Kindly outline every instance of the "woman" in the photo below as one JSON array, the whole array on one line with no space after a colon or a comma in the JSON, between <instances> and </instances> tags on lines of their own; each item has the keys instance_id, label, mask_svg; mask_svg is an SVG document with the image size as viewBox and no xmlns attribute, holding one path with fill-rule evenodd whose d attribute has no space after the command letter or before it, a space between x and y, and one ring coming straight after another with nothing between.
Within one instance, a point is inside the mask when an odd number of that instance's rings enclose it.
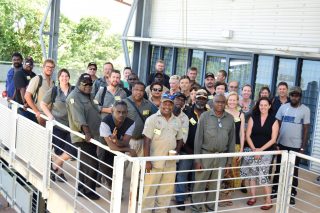
<instances>
[{"instance_id":1,"label":"woman","mask_svg":"<svg viewBox=\"0 0 320 213\"><path fill-rule=\"evenodd\" d=\"M227 95L226 106L226 111L234 117L235 128L236 134L235 133L236 144L235 151L238 152L243 152L244 147L245 135L245 121L244 114L241 110L238 104L239 102L239 97L237 93L235 92L230 92L228 96ZM232 177L235 178L239 178L239 179L234 179L233 182L233 186L234 188L243 187L244 185L243 181L240 178L240 172L240 168L236 168L232 169ZM241 157L237 157L239 158L234 158L232 161L232 167L240 167L240 163Z\"/></svg>"},{"instance_id":2,"label":"woman","mask_svg":"<svg viewBox=\"0 0 320 213\"><path fill-rule=\"evenodd\" d=\"M172 75L174 76L171 76L169 81L170 87L170 95L174 95L175 93L180 92L179 84L180 78L180 76L176 75Z\"/></svg>"},{"instance_id":3,"label":"woman","mask_svg":"<svg viewBox=\"0 0 320 213\"><path fill-rule=\"evenodd\" d=\"M259 152L272 150L272 146L276 141L279 129L279 124L271 112L271 101L266 97L261 97L257 102L249 119L248 124L246 135L247 142L249 146L245 148L245 151ZM257 155L255 156L245 157L249 159L244 161L243 166L249 166L241 169L241 175L248 177L250 181L250 190L252 198L250 198L247 202L248 205L254 205L256 202L256 184L257 180L260 185L264 185L269 183L269 167L272 159L272 155ZM266 195L265 201L265 205L261 206L261 210L268 210L272 208L272 203L270 195L271 193L271 186L264 186L264 191Z\"/></svg>"},{"instance_id":4,"label":"woman","mask_svg":"<svg viewBox=\"0 0 320 213\"><path fill-rule=\"evenodd\" d=\"M158 82L155 82L150 85L151 94L149 100L150 101L157 107L159 107L161 102L161 97L163 90L163 86L162 84Z\"/></svg>"},{"instance_id":5,"label":"woman","mask_svg":"<svg viewBox=\"0 0 320 213\"><path fill-rule=\"evenodd\" d=\"M40 104L41 107L46 116L51 120L55 120L64 125L69 127L68 116L66 106L66 99L68 95L69 95L73 88L69 83L70 77L70 72L66 69L61 69L58 73L58 78L59 84L48 90ZM71 144L70 133L54 125L53 130L52 144L54 145L54 150L56 157L52 164L52 170L56 173L58 177L58 181L62 182L67 181L64 175L60 169L62 166L64 161L70 159L70 154L77 153ZM55 182L56 175L52 173L50 178Z\"/></svg>"},{"instance_id":6,"label":"woman","mask_svg":"<svg viewBox=\"0 0 320 213\"><path fill-rule=\"evenodd\" d=\"M188 99L190 95L190 78L188 76L184 75L180 78L179 85L180 89L181 93L183 93Z\"/></svg>"},{"instance_id":7,"label":"woman","mask_svg":"<svg viewBox=\"0 0 320 213\"><path fill-rule=\"evenodd\" d=\"M264 86L260 88L259 94L259 98L264 97L270 98L271 91L270 91L269 87L265 86Z\"/></svg>"},{"instance_id":8,"label":"woman","mask_svg":"<svg viewBox=\"0 0 320 213\"><path fill-rule=\"evenodd\" d=\"M252 89L251 85L247 84L243 86L241 94L242 95L242 99L239 102L239 104L245 117L245 122L247 125L251 112L251 111L254 105L254 101L251 98L252 93Z\"/></svg>"},{"instance_id":9,"label":"woman","mask_svg":"<svg viewBox=\"0 0 320 213\"><path fill-rule=\"evenodd\" d=\"M128 80L129 75L132 73L132 69L129 67L125 67L123 71L123 79L121 81L123 85L123 87L129 89L129 85Z\"/></svg>"},{"instance_id":10,"label":"woman","mask_svg":"<svg viewBox=\"0 0 320 213\"><path fill-rule=\"evenodd\" d=\"M192 86L190 90L188 102L188 105L191 106L195 103L196 99L196 93L200 88L197 86Z\"/></svg>"}]
</instances>

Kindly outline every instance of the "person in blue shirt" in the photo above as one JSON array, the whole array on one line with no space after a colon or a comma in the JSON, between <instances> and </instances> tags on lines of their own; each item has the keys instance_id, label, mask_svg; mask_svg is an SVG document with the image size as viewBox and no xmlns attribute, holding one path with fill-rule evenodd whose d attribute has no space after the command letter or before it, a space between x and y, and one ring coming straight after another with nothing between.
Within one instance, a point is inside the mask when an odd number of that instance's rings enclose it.
<instances>
[{"instance_id":1,"label":"person in blue shirt","mask_svg":"<svg viewBox=\"0 0 320 213\"><path fill-rule=\"evenodd\" d=\"M8 98L8 101L15 98L14 97L15 93L14 80L13 80L15 72L16 72L22 69L22 64L23 58L21 54L17 52L14 52L12 56L12 68L10 68L7 74L6 82L5 87L6 94Z\"/></svg>"}]
</instances>

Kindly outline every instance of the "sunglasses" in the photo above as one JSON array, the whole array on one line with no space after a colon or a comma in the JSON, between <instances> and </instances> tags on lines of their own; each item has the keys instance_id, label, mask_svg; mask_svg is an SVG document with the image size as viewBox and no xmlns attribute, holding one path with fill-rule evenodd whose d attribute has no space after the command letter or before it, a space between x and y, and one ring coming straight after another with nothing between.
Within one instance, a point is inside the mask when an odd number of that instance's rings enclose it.
<instances>
[{"instance_id":1,"label":"sunglasses","mask_svg":"<svg viewBox=\"0 0 320 213\"><path fill-rule=\"evenodd\" d=\"M152 91L157 92L162 92L164 90L161 89L153 88Z\"/></svg>"},{"instance_id":2,"label":"sunglasses","mask_svg":"<svg viewBox=\"0 0 320 213\"><path fill-rule=\"evenodd\" d=\"M80 85L85 86L92 86L94 84L92 83L86 83L80 82Z\"/></svg>"},{"instance_id":3,"label":"sunglasses","mask_svg":"<svg viewBox=\"0 0 320 213\"><path fill-rule=\"evenodd\" d=\"M128 80L133 81L137 80L137 78L128 78Z\"/></svg>"}]
</instances>

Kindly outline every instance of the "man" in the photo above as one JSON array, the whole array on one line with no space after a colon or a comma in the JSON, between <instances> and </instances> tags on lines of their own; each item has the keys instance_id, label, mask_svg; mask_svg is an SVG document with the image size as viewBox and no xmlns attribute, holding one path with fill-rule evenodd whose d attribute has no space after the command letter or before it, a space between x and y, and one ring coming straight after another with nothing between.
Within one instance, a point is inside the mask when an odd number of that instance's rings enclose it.
<instances>
[{"instance_id":1,"label":"man","mask_svg":"<svg viewBox=\"0 0 320 213\"><path fill-rule=\"evenodd\" d=\"M187 139L181 150L180 155L190 155L194 154L194 140L199 118L203 112L207 111L206 104L208 99L207 96L207 92L203 89L201 89L196 92L196 97L195 104L193 104L191 108L186 108L184 111L188 118L188 123L189 127ZM186 209L183 205L186 199L185 193L187 192L187 184L181 184L181 182L188 182L188 172L182 172L177 174L176 179L177 184L176 185L176 194L182 194L180 195L176 195L176 204L182 206L178 206L177 209L183 211ZM193 161L191 158L186 160L179 160L177 171L193 170Z\"/></svg>"},{"instance_id":2,"label":"man","mask_svg":"<svg viewBox=\"0 0 320 213\"><path fill-rule=\"evenodd\" d=\"M235 139L234 135L235 133L234 120L233 116L225 112L226 99L224 95L218 93L213 100L213 110L202 113L198 122L198 126L196 132L194 148L194 154L232 153L235 149ZM204 159L195 159L195 169L200 171L195 172L195 180L198 181L213 180L218 178L218 171L216 170L203 171L202 169L215 169L222 167L231 166L231 162L232 158L228 158L228 163L226 158L208 158ZM216 192L212 191L206 195L206 193L196 193L192 195L192 201L197 204L192 206L192 212L202 212L206 210L203 206L196 203L209 201L211 202L205 205L208 211L215 211L215 198ZM195 182L193 192L205 191L207 185L209 190L216 190L217 183L211 181L206 184L202 182Z\"/></svg>"},{"instance_id":3,"label":"man","mask_svg":"<svg viewBox=\"0 0 320 213\"><path fill-rule=\"evenodd\" d=\"M93 82L99 78L96 76L97 68L97 64L94 62L90 62L87 67L87 73L90 75Z\"/></svg>"},{"instance_id":4,"label":"man","mask_svg":"<svg viewBox=\"0 0 320 213\"><path fill-rule=\"evenodd\" d=\"M127 97L129 97L132 93L132 88L135 84L135 83L139 82L139 77L136 75L138 74L132 73L128 76L128 80L129 88L124 88L124 90L126 93Z\"/></svg>"},{"instance_id":5,"label":"man","mask_svg":"<svg viewBox=\"0 0 320 213\"><path fill-rule=\"evenodd\" d=\"M154 81L152 82L160 83L163 87L163 92L165 93L170 90L165 86L164 85L164 75L161 73L156 73L154 77ZM151 94L150 85L148 85L145 90L146 93L149 98L150 98Z\"/></svg>"},{"instance_id":6,"label":"man","mask_svg":"<svg viewBox=\"0 0 320 213\"><path fill-rule=\"evenodd\" d=\"M172 113L174 108L173 97L168 94L163 94L161 101L160 110L156 113L147 118L143 132L144 137L144 156L168 156L169 152L174 150L179 154L183 141L182 142L183 134L180 120ZM143 209L155 207L155 198L146 198L157 194L162 195L166 195L173 194L174 189L176 162L171 160L172 161L152 161L154 162L146 161L146 167L145 184L143 201L142 205ZM171 198L170 196L157 197L157 207L162 207L169 206ZM167 212L167 209L164 208L155 210L155 212ZM166 184L155 187L150 185L155 184L162 184L160 183ZM163 173L161 174L147 174L150 173ZM152 209L145 212L152 212Z\"/></svg>"},{"instance_id":7,"label":"man","mask_svg":"<svg viewBox=\"0 0 320 213\"><path fill-rule=\"evenodd\" d=\"M119 86L120 80L121 78L120 71L116 70L112 70L114 71L111 71L110 77L109 79L110 83L109 85L104 87L100 87L94 99L95 103L99 105L101 115L102 120L106 115L111 114L112 108L113 103L116 101L120 101L125 98L126 98L126 94L124 90Z\"/></svg>"},{"instance_id":8,"label":"man","mask_svg":"<svg viewBox=\"0 0 320 213\"><path fill-rule=\"evenodd\" d=\"M24 97L26 92L26 89L31 79L37 75L32 71L34 63L33 58L31 57L27 57L24 62L22 70L18 71L14 74L14 86L16 90L15 92L15 96L14 100L18 103L22 105L26 108L27 106L26 101ZM18 113L36 122L37 122L35 117L33 113L30 112L23 108L18 108Z\"/></svg>"},{"instance_id":9,"label":"man","mask_svg":"<svg viewBox=\"0 0 320 213\"><path fill-rule=\"evenodd\" d=\"M8 101L12 99L14 99L15 90L14 83L14 74L18 71L22 69L22 64L23 58L21 54L17 52L12 54L12 66L7 73L7 75L5 87L5 92L6 96L8 99Z\"/></svg>"},{"instance_id":10,"label":"man","mask_svg":"<svg viewBox=\"0 0 320 213\"><path fill-rule=\"evenodd\" d=\"M93 85L92 92L94 98L100 88L101 87L103 87L108 86L109 82L109 78L111 73L113 69L113 64L110 62L106 62L103 67L103 77L99 78L96 80L95 80Z\"/></svg>"},{"instance_id":11,"label":"man","mask_svg":"<svg viewBox=\"0 0 320 213\"><path fill-rule=\"evenodd\" d=\"M194 86L202 87L201 86L200 84L196 82L196 78L197 78L198 71L196 67L190 67L187 72L187 76L189 77L190 81L190 88Z\"/></svg>"},{"instance_id":12,"label":"man","mask_svg":"<svg viewBox=\"0 0 320 213\"><path fill-rule=\"evenodd\" d=\"M133 132L135 128L135 122L131 119L127 117L128 111L127 104L123 101L116 101L112 109L112 114L106 116L102 121L100 127L100 136L104 138L104 141L111 150L123 152L129 152L131 157L136 157L136 153L135 150L131 149L129 145L130 140ZM111 152L107 151L103 159L99 159L109 165L101 164L100 167L100 171L105 174L112 179L107 178L107 181L110 187L112 184L113 170L112 168L114 164L114 159L115 155Z\"/></svg>"},{"instance_id":13,"label":"man","mask_svg":"<svg viewBox=\"0 0 320 213\"><path fill-rule=\"evenodd\" d=\"M66 104L67 108L69 124L71 130L81 133L85 135L85 139L80 138L74 134L71 134L71 140L74 145L81 148L80 163L79 183L78 190L79 191L78 196L85 196L90 199L95 200L99 199L99 195L96 194L96 183L92 180L96 180L97 172L93 169L98 169L98 164L96 151L97 147L96 145L90 142L91 138L99 139L99 129L101 120L97 106L92 100L90 95L92 88L93 83L90 75L84 72L79 78L76 88L69 94L66 100ZM77 153L69 153L74 156L77 156Z\"/></svg>"},{"instance_id":14,"label":"man","mask_svg":"<svg viewBox=\"0 0 320 213\"><path fill-rule=\"evenodd\" d=\"M272 101L272 108L274 113L276 114L279 109L282 105L290 102L290 100L288 96L288 84L285 82L279 82L278 87L277 85L277 90L278 96L275 97Z\"/></svg>"},{"instance_id":15,"label":"man","mask_svg":"<svg viewBox=\"0 0 320 213\"><path fill-rule=\"evenodd\" d=\"M165 63L164 61L159 59L156 63L155 67L155 71L156 71L155 73L151 73L148 79L148 85L149 85L154 81L155 75L157 73L159 73L163 74L164 78L164 83L163 81L164 86L167 86L165 87L170 88L169 81L169 76L165 74Z\"/></svg>"},{"instance_id":16,"label":"man","mask_svg":"<svg viewBox=\"0 0 320 213\"><path fill-rule=\"evenodd\" d=\"M179 92L178 91L175 95L174 100L174 106L173 113L176 117L180 119L182 127L183 137L183 142L186 143L188 135L189 128L188 119L187 115L181 110L185 107L185 106L187 98L183 93Z\"/></svg>"},{"instance_id":17,"label":"man","mask_svg":"<svg viewBox=\"0 0 320 213\"><path fill-rule=\"evenodd\" d=\"M227 89L227 85L226 83L217 81L215 84L215 90L216 94L220 94L225 95L226 89Z\"/></svg>"},{"instance_id":18,"label":"man","mask_svg":"<svg viewBox=\"0 0 320 213\"><path fill-rule=\"evenodd\" d=\"M55 62L51 59L46 59L43 64L43 69L41 75L38 75L31 79L27 88L25 95L25 100L30 108L34 111L38 122L40 125L45 126L45 120L40 117L41 111L40 103L42 99L48 90L54 86L54 82L52 78L52 76L55 66Z\"/></svg>"},{"instance_id":19,"label":"man","mask_svg":"<svg viewBox=\"0 0 320 213\"><path fill-rule=\"evenodd\" d=\"M239 84L238 81L230 81L228 85L228 93L233 92L237 92L238 93Z\"/></svg>"},{"instance_id":20,"label":"man","mask_svg":"<svg viewBox=\"0 0 320 213\"><path fill-rule=\"evenodd\" d=\"M136 151L137 155L137 156L142 157L144 156L143 149L143 137L142 133L146 119L157 111L157 108L149 101L145 99L144 98L144 92L145 86L142 82L138 82L133 86L132 91L132 95L124 100L127 104L128 108L128 116L131 120L135 121L135 127L132 133L132 136L130 142L130 147Z\"/></svg>"},{"instance_id":21,"label":"man","mask_svg":"<svg viewBox=\"0 0 320 213\"><path fill-rule=\"evenodd\" d=\"M190 78L186 75L182 75L184 76L181 76L179 83L179 88L180 86L181 93L183 93L186 97L188 99L190 95L190 87L191 89L190 84L191 86L190 82Z\"/></svg>"},{"instance_id":22,"label":"man","mask_svg":"<svg viewBox=\"0 0 320 213\"><path fill-rule=\"evenodd\" d=\"M225 83L227 76L227 72L224 70L219 70L217 76L217 82L220 82Z\"/></svg>"},{"instance_id":23,"label":"man","mask_svg":"<svg viewBox=\"0 0 320 213\"><path fill-rule=\"evenodd\" d=\"M214 89L215 81L215 77L213 73L206 73L205 76L204 89L207 91L208 95L208 100L212 100L215 94L215 87Z\"/></svg>"},{"instance_id":24,"label":"man","mask_svg":"<svg viewBox=\"0 0 320 213\"><path fill-rule=\"evenodd\" d=\"M290 103L285 104L280 107L276 115L276 119L278 119L281 126L277 143L278 149L281 150L293 151L297 152L304 153L307 147L308 137L308 131L310 124L310 111L308 107L301 103L302 91L300 87L293 86L290 90L289 96L290 98ZM298 168L301 158L297 157L295 162L294 175L292 184L291 193L290 204L295 206L295 197L297 193L298 181ZM279 181L279 176L275 175L273 181L274 184L272 193L276 193ZM281 164L281 157L279 154L277 157L277 164ZM276 166L275 174L279 174L280 170L280 166ZM277 196L272 196L273 199Z\"/></svg>"}]
</instances>

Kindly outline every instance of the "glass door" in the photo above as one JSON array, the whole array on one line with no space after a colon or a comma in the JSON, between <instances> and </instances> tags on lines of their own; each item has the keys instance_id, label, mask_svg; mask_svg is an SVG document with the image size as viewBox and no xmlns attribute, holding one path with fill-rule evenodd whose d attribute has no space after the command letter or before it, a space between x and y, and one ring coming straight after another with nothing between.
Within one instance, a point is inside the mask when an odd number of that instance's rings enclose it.
<instances>
[{"instance_id":1,"label":"glass door","mask_svg":"<svg viewBox=\"0 0 320 213\"><path fill-rule=\"evenodd\" d=\"M210 72L215 74L216 77L217 72L222 69L226 69L227 61L227 57L220 56L208 55L206 57L205 73L206 73Z\"/></svg>"},{"instance_id":2,"label":"glass door","mask_svg":"<svg viewBox=\"0 0 320 213\"><path fill-rule=\"evenodd\" d=\"M228 74L228 82L233 81L238 81L239 83L239 88L243 88L241 87L246 84L251 84L251 67L252 64L250 59L232 58L231 57L229 61Z\"/></svg>"}]
</instances>

